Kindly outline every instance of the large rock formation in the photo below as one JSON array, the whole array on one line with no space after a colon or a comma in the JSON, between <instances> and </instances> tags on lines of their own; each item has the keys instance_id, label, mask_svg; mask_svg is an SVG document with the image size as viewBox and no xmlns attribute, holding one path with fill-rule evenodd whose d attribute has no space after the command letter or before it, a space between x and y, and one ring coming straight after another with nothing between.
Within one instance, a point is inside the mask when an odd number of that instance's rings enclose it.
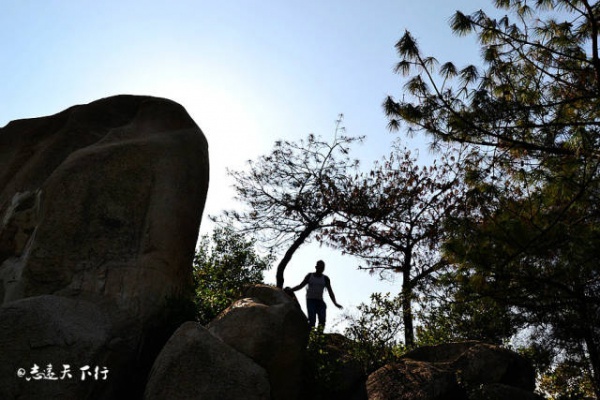
<instances>
[{"instance_id":1,"label":"large rock formation","mask_svg":"<svg viewBox=\"0 0 600 400\"><path fill-rule=\"evenodd\" d=\"M191 265L208 184L208 151L205 137L183 107L169 100L134 96L118 96L71 108L53 116L12 122L0 130L0 304L0 354L9 355L0 367L0 398L117 398L128 398L132 394L118 388L120 382L125 382L130 392L140 393L144 371L154 358L151 347L160 344L169 329L168 306L178 305L191 284ZM17 370L34 371L34 364L40 366L69 364L74 371L73 382L31 382L17 376ZM78 383L80 363L108 368L109 374L106 381Z\"/></svg>"},{"instance_id":2,"label":"large rock formation","mask_svg":"<svg viewBox=\"0 0 600 400\"><path fill-rule=\"evenodd\" d=\"M267 374L263 368L259 366L247 356L234 349L212 335L200 324L193 322L187 322L180 327L170 339L158 357L153 367L144 397L145 400L187 400L198 399L231 400L270 400L270 389Z\"/></svg>"},{"instance_id":3,"label":"large rock formation","mask_svg":"<svg viewBox=\"0 0 600 400\"><path fill-rule=\"evenodd\" d=\"M433 400L453 399L457 400L501 399L522 400L540 400L533 392L535 387L535 372L530 363L516 353L493 345L476 342L466 342L462 343L452 343L420 348L408 353L397 362L386 365L369 376L367 383L368 400L402 400L406 399Z\"/></svg>"},{"instance_id":4,"label":"large rock formation","mask_svg":"<svg viewBox=\"0 0 600 400\"><path fill-rule=\"evenodd\" d=\"M302 386L303 360L307 344L309 329L306 318L296 301L280 289L264 285L257 285L248 288L245 292L243 298L235 302L213 321L209 325L210 332L240 352L248 356L265 369L269 376L272 400L292 400L301 398Z\"/></svg>"},{"instance_id":5,"label":"large rock formation","mask_svg":"<svg viewBox=\"0 0 600 400\"><path fill-rule=\"evenodd\" d=\"M138 319L129 318L113 306L53 295L41 295L11 302L0 308L0 349L2 356L0 367L0 399L105 399L134 398L136 381L144 379L133 374L134 368L140 368L137 358L142 334ZM106 367L107 375L94 378L81 369L87 366L93 373L97 366L101 371Z\"/></svg>"},{"instance_id":6,"label":"large rock formation","mask_svg":"<svg viewBox=\"0 0 600 400\"><path fill-rule=\"evenodd\" d=\"M451 343L415 349L367 376L360 363L352 357L356 344L339 334L315 335L317 342L306 348L307 322L296 302L279 289L263 285L248 287L240 300L236 301L205 328L193 322L185 323L169 341L155 362L147 388L145 400L168 398L179 399L243 399L362 400L480 400L484 399L541 400L534 392L535 374L530 362L512 351L494 345L478 342ZM299 375L304 364L306 375Z\"/></svg>"}]
</instances>

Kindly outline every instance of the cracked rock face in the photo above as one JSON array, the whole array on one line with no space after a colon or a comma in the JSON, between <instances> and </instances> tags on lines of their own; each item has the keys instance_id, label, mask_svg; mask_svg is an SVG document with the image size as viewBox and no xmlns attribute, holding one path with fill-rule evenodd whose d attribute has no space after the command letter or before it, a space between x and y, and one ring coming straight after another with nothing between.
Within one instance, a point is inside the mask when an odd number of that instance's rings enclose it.
<instances>
[{"instance_id":1,"label":"cracked rock face","mask_svg":"<svg viewBox=\"0 0 600 400\"><path fill-rule=\"evenodd\" d=\"M235 302L208 325L208 331L238 351L248 356L268 372L271 389L271 399L276 400L295 400L301 398L302 389L302 364L309 334L309 329L305 316L296 302L281 290L265 285L255 285L247 288L243 297Z\"/></svg>"},{"instance_id":2,"label":"cracked rock face","mask_svg":"<svg viewBox=\"0 0 600 400\"><path fill-rule=\"evenodd\" d=\"M369 400L408 399L438 400L443 399L464 400L487 399L535 400L542 400L535 392L535 371L531 363L519 354L492 344L472 341L468 342L446 343L433 346L427 346L415 349L407 353L399 361L388 364L374 372L368 377L367 384L368 396Z\"/></svg>"},{"instance_id":3,"label":"cracked rock face","mask_svg":"<svg viewBox=\"0 0 600 400\"><path fill-rule=\"evenodd\" d=\"M123 307L144 315L152 314L155 301L177 293L189 278L187 270L192 259L208 183L208 159L206 139L182 106L168 100L133 96L118 96L71 108L54 116L12 122L0 131L0 300L4 303L44 294L72 296L95 294L109 297Z\"/></svg>"},{"instance_id":4,"label":"cracked rock face","mask_svg":"<svg viewBox=\"0 0 600 400\"><path fill-rule=\"evenodd\" d=\"M161 344L153 335L166 327L168 302L178 299L190 287L192 279L191 267L208 185L208 147L204 135L182 106L169 100L142 96L117 96L73 107L52 116L14 121L0 129L0 305L0 317L6 316L0 330L0 353L7 354L22 367L32 367L26 363L65 362L77 355L78 363L107 362L119 370L112 376L131 376L131 371L140 370L139 362L152 363L143 353L148 343ZM4 365L0 382L0 398L28 397L34 386L16 382L15 365ZM115 379L95 393L106 393L106 398L119 398ZM80 384L72 387L86 392L69 392L65 398L92 398ZM31 348L33 324L37 331L35 341L49 344ZM90 334L100 318L103 322L102 334ZM35 390L59 390L58 385L38 385ZM43 319L36 318L42 305L48 309ZM126 343L120 351L111 351L115 343ZM51 399L57 393L35 393ZM39 337L42 331L54 337ZM134 385L131 380L123 385Z\"/></svg>"}]
</instances>

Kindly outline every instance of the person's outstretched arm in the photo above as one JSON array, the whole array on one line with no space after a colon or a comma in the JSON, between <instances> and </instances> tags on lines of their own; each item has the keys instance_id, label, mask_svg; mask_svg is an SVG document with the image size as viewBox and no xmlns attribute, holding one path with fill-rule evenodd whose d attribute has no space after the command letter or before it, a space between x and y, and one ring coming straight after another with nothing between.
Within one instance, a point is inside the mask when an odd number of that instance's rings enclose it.
<instances>
[{"instance_id":1,"label":"person's outstretched arm","mask_svg":"<svg viewBox=\"0 0 600 400\"><path fill-rule=\"evenodd\" d=\"M332 301L335 306L341 309L344 307L337 303L333 290L332 290L330 281L328 277L326 279L326 287L330 297Z\"/></svg>"},{"instance_id":2,"label":"person's outstretched arm","mask_svg":"<svg viewBox=\"0 0 600 400\"><path fill-rule=\"evenodd\" d=\"M289 289L293 290L291 291L296 291L302 288L308 284L309 280L309 278L310 274L307 274L303 281L298 285Z\"/></svg>"}]
</instances>

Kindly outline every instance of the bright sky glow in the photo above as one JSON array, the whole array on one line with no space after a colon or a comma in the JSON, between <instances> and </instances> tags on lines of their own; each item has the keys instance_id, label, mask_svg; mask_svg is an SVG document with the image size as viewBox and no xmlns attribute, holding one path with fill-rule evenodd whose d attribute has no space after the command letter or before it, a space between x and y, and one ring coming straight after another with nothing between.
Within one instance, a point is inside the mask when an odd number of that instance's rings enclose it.
<instances>
[{"instance_id":1,"label":"bright sky glow","mask_svg":"<svg viewBox=\"0 0 600 400\"><path fill-rule=\"evenodd\" d=\"M460 67L478 61L478 51L472 38L456 38L451 33L447 21L457 9L469 13L480 9L491 10L491 2L471 0L450 1L380 0L306 0L302 1L248 0L207 1L195 0L107 0L97 1L67 0L5 0L0 18L1 79L0 84L0 127L12 120L53 114L70 106L121 93L151 95L169 98L183 105L205 133L210 146L211 180L205 216L236 206L225 168L242 169L245 161L269 152L274 141L281 138L295 140L305 137L309 132L331 138L338 113L343 113L347 135L367 135L367 140L353 156L367 165L386 154L393 139L399 134L389 134L381 105L386 95L401 96L401 79L391 71L398 60L393 46L407 28L415 36L424 52L437 58L440 62L453 61ZM356 269L358 262L316 245L303 247L288 266L286 285L297 285L319 258L325 260L338 301L349 309L367 300L373 291L398 292L400 282L389 284ZM330 327L341 312L329 306ZM210 225L205 223L201 232L208 233ZM423 146L423 154L425 142L417 140L415 145ZM275 282L274 272L266 279Z\"/></svg>"}]
</instances>

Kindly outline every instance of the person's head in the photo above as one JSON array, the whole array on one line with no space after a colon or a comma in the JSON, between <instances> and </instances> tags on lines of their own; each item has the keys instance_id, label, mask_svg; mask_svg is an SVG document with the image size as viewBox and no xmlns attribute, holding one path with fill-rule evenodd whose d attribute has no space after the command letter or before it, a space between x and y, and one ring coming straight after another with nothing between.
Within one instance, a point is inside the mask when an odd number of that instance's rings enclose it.
<instances>
[{"instance_id":1,"label":"person's head","mask_svg":"<svg viewBox=\"0 0 600 400\"><path fill-rule=\"evenodd\" d=\"M325 267L325 263L321 260L318 260L315 267L317 273L322 273L324 271Z\"/></svg>"}]
</instances>

